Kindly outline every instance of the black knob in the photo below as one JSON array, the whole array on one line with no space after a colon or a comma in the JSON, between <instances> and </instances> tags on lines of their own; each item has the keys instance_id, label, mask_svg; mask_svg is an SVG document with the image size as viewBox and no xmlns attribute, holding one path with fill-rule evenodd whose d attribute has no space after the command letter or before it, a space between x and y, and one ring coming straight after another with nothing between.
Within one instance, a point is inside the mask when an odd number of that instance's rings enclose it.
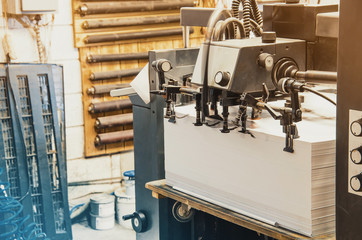
<instances>
[{"instance_id":1,"label":"black knob","mask_svg":"<svg viewBox=\"0 0 362 240\"><path fill-rule=\"evenodd\" d=\"M351 123L350 130L353 135L357 137L358 137L362 136L362 119L358 119L360 120L357 120Z\"/></svg>"},{"instance_id":2,"label":"black knob","mask_svg":"<svg viewBox=\"0 0 362 240\"><path fill-rule=\"evenodd\" d=\"M132 219L134 216L134 214L130 214L122 216L122 220L125 221Z\"/></svg>"},{"instance_id":3,"label":"black knob","mask_svg":"<svg viewBox=\"0 0 362 240\"><path fill-rule=\"evenodd\" d=\"M132 222L132 226L135 232L136 231L138 233L144 232L146 230L147 226L147 221L146 216L142 211L138 211L131 214L130 214L122 216L123 221L130 220L130 218Z\"/></svg>"},{"instance_id":4,"label":"black knob","mask_svg":"<svg viewBox=\"0 0 362 240\"><path fill-rule=\"evenodd\" d=\"M361 192L362 190L362 174L358 174L360 175L353 176L350 180L350 185L353 190L357 192Z\"/></svg>"},{"instance_id":5,"label":"black knob","mask_svg":"<svg viewBox=\"0 0 362 240\"><path fill-rule=\"evenodd\" d=\"M350 157L352 161L356 164L362 164L362 146L359 147L354 149L350 152Z\"/></svg>"},{"instance_id":6,"label":"black knob","mask_svg":"<svg viewBox=\"0 0 362 240\"><path fill-rule=\"evenodd\" d=\"M221 86L225 86L229 83L230 79L230 73L222 71L218 71L220 72L217 72L214 78L215 83L216 83Z\"/></svg>"},{"instance_id":7,"label":"black knob","mask_svg":"<svg viewBox=\"0 0 362 240\"><path fill-rule=\"evenodd\" d=\"M139 211L134 213L134 217L132 219L132 226L134 230L138 233L144 232L146 230L147 226L147 221L146 216L143 212Z\"/></svg>"}]
</instances>

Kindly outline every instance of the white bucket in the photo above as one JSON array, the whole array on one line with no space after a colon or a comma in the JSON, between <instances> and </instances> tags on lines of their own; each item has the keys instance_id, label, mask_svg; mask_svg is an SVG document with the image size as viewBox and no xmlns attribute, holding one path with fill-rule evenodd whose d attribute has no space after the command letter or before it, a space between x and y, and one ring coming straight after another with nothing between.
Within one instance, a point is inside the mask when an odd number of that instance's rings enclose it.
<instances>
[{"instance_id":1,"label":"white bucket","mask_svg":"<svg viewBox=\"0 0 362 240\"><path fill-rule=\"evenodd\" d=\"M104 216L98 216L91 213L90 212L90 217L91 227L96 230L108 230L113 228L115 223L115 219L114 212L112 215L103 217Z\"/></svg>"},{"instance_id":2,"label":"white bucket","mask_svg":"<svg viewBox=\"0 0 362 240\"><path fill-rule=\"evenodd\" d=\"M123 221L122 216L130 214L133 214L135 211L135 197L133 196L129 196L122 192L122 189L119 189L115 191L115 194L117 198L116 205L116 218L118 223L122 226L129 229L132 229L132 225L131 220Z\"/></svg>"},{"instance_id":3,"label":"white bucket","mask_svg":"<svg viewBox=\"0 0 362 240\"><path fill-rule=\"evenodd\" d=\"M96 194L98 195L93 195L90 200L91 212L94 215L103 217L107 217L111 215L114 215L114 196L105 194Z\"/></svg>"},{"instance_id":4,"label":"white bucket","mask_svg":"<svg viewBox=\"0 0 362 240\"><path fill-rule=\"evenodd\" d=\"M125 180L126 194L127 195L133 197L135 196L135 180Z\"/></svg>"}]
</instances>

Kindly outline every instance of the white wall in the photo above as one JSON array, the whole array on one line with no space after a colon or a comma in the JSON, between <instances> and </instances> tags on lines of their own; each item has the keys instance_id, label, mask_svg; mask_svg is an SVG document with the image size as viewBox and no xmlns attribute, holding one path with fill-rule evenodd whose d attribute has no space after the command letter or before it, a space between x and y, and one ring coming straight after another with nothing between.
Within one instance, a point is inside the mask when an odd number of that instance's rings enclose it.
<instances>
[{"instance_id":1,"label":"white wall","mask_svg":"<svg viewBox=\"0 0 362 240\"><path fill-rule=\"evenodd\" d=\"M65 101L67 157L68 182L72 182L115 177L120 177L123 171L133 169L133 152L85 159L84 154L84 128L81 79L80 67L78 49L74 48L73 39L72 17L71 0L59 0L59 9L53 21L51 15L44 16L41 23L50 23L41 29L41 37L48 54L48 63L54 63L63 65L64 69L64 85ZM14 57L13 62L38 62L38 54L36 44L34 30L20 20L9 18L8 23L9 29L5 31L5 20L3 16L0 17L0 37L3 43L0 47L0 62L5 62L4 39L5 34L9 46L11 55ZM94 191L111 190L112 186L100 185L102 186L76 188L78 189L70 188L70 198L84 194L90 191Z\"/></svg>"}]
</instances>

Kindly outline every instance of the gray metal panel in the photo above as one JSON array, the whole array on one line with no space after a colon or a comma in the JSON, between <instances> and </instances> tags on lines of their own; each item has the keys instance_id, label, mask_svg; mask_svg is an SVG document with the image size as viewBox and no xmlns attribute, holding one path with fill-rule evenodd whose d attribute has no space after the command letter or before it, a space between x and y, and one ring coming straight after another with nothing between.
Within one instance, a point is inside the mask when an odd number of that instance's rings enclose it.
<instances>
[{"instance_id":1,"label":"gray metal panel","mask_svg":"<svg viewBox=\"0 0 362 240\"><path fill-rule=\"evenodd\" d=\"M209 19L215 10L215 8L206 8L186 7L182 7L180 12L181 12L180 26L196 26L207 27ZM241 18L243 13L241 12L243 11L239 11L239 18Z\"/></svg>"},{"instance_id":2,"label":"gray metal panel","mask_svg":"<svg viewBox=\"0 0 362 240\"><path fill-rule=\"evenodd\" d=\"M338 83L337 87L338 91L337 98L337 137L336 182L336 228L337 240L360 240L362 237L362 229L361 225L362 217L362 197L348 193L348 144L349 122L349 109L362 110L362 100L361 95L362 83L361 79L362 73L361 63L362 47L360 39L362 38L362 27L353 27L362 21L362 16L361 12L362 6L362 1L350 0L342 0L340 4L340 19L339 40L338 63Z\"/></svg>"},{"instance_id":3,"label":"gray metal panel","mask_svg":"<svg viewBox=\"0 0 362 240\"><path fill-rule=\"evenodd\" d=\"M178 81L182 81L182 76L193 73L195 63L199 52L199 48L186 48L182 49L159 50L149 51L149 59L150 67L154 60L165 59L171 62L172 68L170 71L165 74L166 81L171 78ZM151 66L149 71L150 81L150 90L157 90L159 85L158 75L154 69Z\"/></svg>"},{"instance_id":4,"label":"gray metal panel","mask_svg":"<svg viewBox=\"0 0 362 240\"><path fill-rule=\"evenodd\" d=\"M274 63L275 63L282 58L287 57L294 59L300 70L304 71L306 62L306 46L305 41L301 40L285 39L277 38L276 43L262 43L261 38L252 38L254 39L231 40L216 42L212 42L210 50L210 67L208 76L209 84L214 87L227 90L235 93L254 92L262 91L262 84L265 83L270 90L275 90L275 87L271 79L271 73L257 63L257 60L261 52L273 55ZM214 77L218 71L227 71L224 65L234 67L234 71L228 71L231 75L231 79L229 84L223 87L214 82ZM232 48L239 52L237 61L234 61L231 55L227 50ZM218 48L220 46L221 51L217 52L217 56L213 56L214 48Z\"/></svg>"},{"instance_id":5,"label":"gray metal panel","mask_svg":"<svg viewBox=\"0 0 362 240\"><path fill-rule=\"evenodd\" d=\"M167 230L167 221L162 222L162 219L167 220L167 203L166 199L158 200L152 197L151 191L145 188L145 184L150 181L164 178L165 176L164 168L163 123L163 114L162 112L164 100L163 99L159 99L152 103L156 105L158 101L159 110L152 108L152 109L136 106L133 107L134 121L134 143L135 147L134 151L135 157L136 191L136 211L144 211L147 217L148 227L144 233L137 233L137 240L146 240L161 239L161 234Z\"/></svg>"},{"instance_id":6,"label":"gray metal panel","mask_svg":"<svg viewBox=\"0 0 362 240\"><path fill-rule=\"evenodd\" d=\"M274 31L277 33L277 37L283 37L307 40L308 41L315 41L316 37L315 28L316 30L316 17L318 13L333 12L338 11L338 5L315 5L293 4L267 4L263 6L264 31Z\"/></svg>"},{"instance_id":7,"label":"gray metal panel","mask_svg":"<svg viewBox=\"0 0 362 240\"><path fill-rule=\"evenodd\" d=\"M332 12L330 13L321 13L317 14L316 25L316 35L320 37L338 38L339 32L339 12Z\"/></svg>"},{"instance_id":8,"label":"gray metal panel","mask_svg":"<svg viewBox=\"0 0 362 240\"><path fill-rule=\"evenodd\" d=\"M181 15L181 17L180 22L181 26L196 26L207 27L210 16L211 16L215 9L213 8L198 8L188 7L184 7L180 9Z\"/></svg>"}]
</instances>

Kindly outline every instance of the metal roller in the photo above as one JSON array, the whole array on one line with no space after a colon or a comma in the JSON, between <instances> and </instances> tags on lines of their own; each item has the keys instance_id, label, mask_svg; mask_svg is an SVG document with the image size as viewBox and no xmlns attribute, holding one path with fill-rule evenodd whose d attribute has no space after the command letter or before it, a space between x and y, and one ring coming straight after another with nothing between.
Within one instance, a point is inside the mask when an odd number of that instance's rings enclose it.
<instances>
[{"instance_id":1,"label":"metal roller","mask_svg":"<svg viewBox=\"0 0 362 240\"><path fill-rule=\"evenodd\" d=\"M122 100L111 101L95 103L91 103L88 108L88 111L91 113L100 113L116 111L132 108L132 104L130 100L131 99L120 99Z\"/></svg>"},{"instance_id":2,"label":"metal roller","mask_svg":"<svg viewBox=\"0 0 362 240\"><path fill-rule=\"evenodd\" d=\"M169 10L178 9L182 7L194 7L194 0L174 0L172 1L136 1L138 2L132 1L121 1L105 2L97 3L99 2L85 3L80 5L78 11L81 15L102 14L118 13L131 12L155 11L162 10Z\"/></svg>"},{"instance_id":3,"label":"metal roller","mask_svg":"<svg viewBox=\"0 0 362 240\"><path fill-rule=\"evenodd\" d=\"M97 118L95 124L95 128L99 128L97 129L103 128L107 128L125 125L134 123L133 122L133 113L129 113L125 114L122 114L110 116L102 117Z\"/></svg>"},{"instance_id":4,"label":"metal roller","mask_svg":"<svg viewBox=\"0 0 362 240\"><path fill-rule=\"evenodd\" d=\"M112 54L98 55L92 54L88 55L87 60L88 63L90 63L105 62L114 61L131 60L148 59L148 53L146 52L142 53L134 53L116 54Z\"/></svg>"},{"instance_id":5,"label":"metal roller","mask_svg":"<svg viewBox=\"0 0 362 240\"><path fill-rule=\"evenodd\" d=\"M115 71L99 72L95 72L91 74L89 79L92 80L104 80L109 79L126 77L133 76L137 75L142 69L143 68L137 68L135 69L130 69Z\"/></svg>"},{"instance_id":6,"label":"metal roller","mask_svg":"<svg viewBox=\"0 0 362 240\"><path fill-rule=\"evenodd\" d=\"M110 84L108 85L99 85L93 86L87 89L87 93L90 95L101 94L110 93L111 90L118 89L127 88L131 86L128 84Z\"/></svg>"},{"instance_id":7,"label":"metal roller","mask_svg":"<svg viewBox=\"0 0 362 240\"><path fill-rule=\"evenodd\" d=\"M298 71L295 73L295 77L298 79L303 79L307 81L314 81L312 80L321 81L329 81L336 82L337 80L337 72L319 71L311 70L307 70L309 71Z\"/></svg>"},{"instance_id":8,"label":"metal roller","mask_svg":"<svg viewBox=\"0 0 362 240\"><path fill-rule=\"evenodd\" d=\"M110 42L126 40L137 39L148 38L157 37L168 36L177 35L181 35L183 31L182 32L182 28L175 28L171 29L160 30L146 31L139 32L119 33L110 34L98 35L94 35L88 36L84 39L84 43L89 44L93 43ZM190 33L193 33L193 28L190 28Z\"/></svg>"},{"instance_id":9,"label":"metal roller","mask_svg":"<svg viewBox=\"0 0 362 240\"><path fill-rule=\"evenodd\" d=\"M178 15L171 15L167 16L162 16L140 17L127 18L113 19L109 19L93 21L84 21L82 24L82 28L85 29L109 28L114 27L132 26L137 25L144 25L155 24L166 23L179 22L180 20L180 16Z\"/></svg>"},{"instance_id":10,"label":"metal roller","mask_svg":"<svg viewBox=\"0 0 362 240\"><path fill-rule=\"evenodd\" d=\"M108 144L117 143L126 141L133 140L133 130L124 130L126 131L121 131L106 133L98 134L95 139L95 145L98 146Z\"/></svg>"}]
</instances>

